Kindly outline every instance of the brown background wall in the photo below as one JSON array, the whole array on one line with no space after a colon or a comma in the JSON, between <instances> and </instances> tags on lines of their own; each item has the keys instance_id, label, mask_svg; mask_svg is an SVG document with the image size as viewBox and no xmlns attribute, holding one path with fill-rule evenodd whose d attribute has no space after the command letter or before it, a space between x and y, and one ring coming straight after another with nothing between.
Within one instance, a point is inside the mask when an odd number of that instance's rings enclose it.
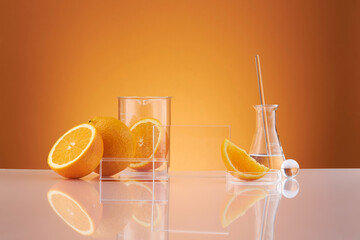
<instances>
[{"instance_id":1,"label":"brown background wall","mask_svg":"<svg viewBox=\"0 0 360 240\"><path fill-rule=\"evenodd\" d=\"M174 124L232 124L232 138L239 146L249 149L255 125L255 113L251 106L259 102L254 57L257 53L261 54L265 92L267 103L279 103L277 127L286 157L297 159L302 168L349 167L360 167L360 162L357 157L359 139L360 41L359 27L360 1L264 1L220 1L216 0L194 1L117 1L5 1L0 2L1 46L1 84L0 95L1 117L0 168L48 168L46 161L48 152L58 137L68 129L97 115L117 116L117 95L173 95L172 118Z\"/></svg>"}]
</instances>

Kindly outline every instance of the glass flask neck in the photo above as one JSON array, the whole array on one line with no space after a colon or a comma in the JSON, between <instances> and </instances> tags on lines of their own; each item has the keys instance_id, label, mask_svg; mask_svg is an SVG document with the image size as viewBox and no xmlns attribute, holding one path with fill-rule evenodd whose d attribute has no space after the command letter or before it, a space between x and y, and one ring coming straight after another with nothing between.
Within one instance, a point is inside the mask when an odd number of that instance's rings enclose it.
<instances>
[{"instance_id":1,"label":"glass flask neck","mask_svg":"<svg viewBox=\"0 0 360 240\"><path fill-rule=\"evenodd\" d=\"M254 105L254 109L256 110L256 128L264 128L264 124L263 111L265 111L265 114L267 122L267 126L270 128L275 128L276 126L276 118L275 114L278 107L278 105L276 104L267 104L263 109L262 105Z\"/></svg>"}]
</instances>

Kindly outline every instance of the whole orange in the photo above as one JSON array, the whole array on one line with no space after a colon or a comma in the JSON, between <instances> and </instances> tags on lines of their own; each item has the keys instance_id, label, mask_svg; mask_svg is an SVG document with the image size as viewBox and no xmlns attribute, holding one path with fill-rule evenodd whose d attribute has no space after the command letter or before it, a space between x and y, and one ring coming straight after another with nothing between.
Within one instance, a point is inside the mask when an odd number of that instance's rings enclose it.
<instances>
[{"instance_id":1,"label":"whole orange","mask_svg":"<svg viewBox=\"0 0 360 240\"><path fill-rule=\"evenodd\" d=\"M129 163L130 158L134 157L135 146L133 136L131 132L128 127L119 120L115 118L111 117L96 117L90 120L89 119L89 124L93 125L100 134L103 140L104 150L103 154L103 158L114 158L114 161L102 162L102 176L111 176L123 170L128 167ZM95 170L96 173L99 173L99 165Z\"/></svg>"}]
</instances>

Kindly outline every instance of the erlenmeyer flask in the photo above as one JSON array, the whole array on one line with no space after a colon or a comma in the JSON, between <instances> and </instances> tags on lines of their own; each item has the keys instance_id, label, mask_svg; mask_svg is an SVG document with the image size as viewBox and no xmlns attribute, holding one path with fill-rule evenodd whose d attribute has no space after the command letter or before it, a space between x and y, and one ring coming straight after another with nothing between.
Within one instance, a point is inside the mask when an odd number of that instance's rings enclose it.
<instances>
[{"instance_id":1,"label":"erlenmeyer flask","mask_svg":"<svg viewBox=\"0 0 360 240\"><path fill-rule=\"evenodd\" d=\"M263 114L263 110L262 105L254 105L256 112L256 128L251 147L249 153L255 160L271 169L281 169L282 164L285 159L276 128L276 121L275 112L279 105L273 104L266 104L264 108L267 121L266 125L267 129L265 128ZM268 149L266 145L267 144L266 139L268 139Z\"/></svg>"}]
</instances>

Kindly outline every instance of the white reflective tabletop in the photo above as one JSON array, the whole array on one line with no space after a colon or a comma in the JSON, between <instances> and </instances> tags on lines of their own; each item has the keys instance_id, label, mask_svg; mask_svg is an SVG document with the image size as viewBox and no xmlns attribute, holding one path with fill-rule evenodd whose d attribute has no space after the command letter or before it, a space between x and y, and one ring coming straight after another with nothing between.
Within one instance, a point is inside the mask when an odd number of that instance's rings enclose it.
<instances>
[{"instance_id":1,"label":"white reflective tabletop","mask_svg":"<svg viewBox=\"0 0 360 240\"><path fill-rule=\"evenodd\" d=\"M302 169L295 180L284 179L276 184L263 186L255 185L234 184L227 182L224 172L211 171L203 172L170 172L169 182L113 181L99 182L98 176L94 174L80 180L70 180L62 178L50 170L20 170L0 169L0 239L102 239L131 240L147 239L167 240L188 239L192 240L209 239L278 239L282 240L293 239L359 239L360 233L359 221L360 211L360 169Z\"/></svg>"}]
</instances>

